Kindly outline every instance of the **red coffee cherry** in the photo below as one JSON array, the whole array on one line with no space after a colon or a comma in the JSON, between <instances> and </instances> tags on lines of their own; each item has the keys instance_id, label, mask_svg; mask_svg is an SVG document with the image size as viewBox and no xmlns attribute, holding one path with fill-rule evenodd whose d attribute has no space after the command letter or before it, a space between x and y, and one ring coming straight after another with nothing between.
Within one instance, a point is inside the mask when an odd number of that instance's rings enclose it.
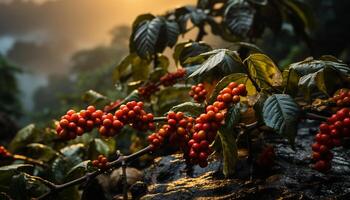
<instances>
[{"instance_id":1,"label":"red coffee cherry","mask_svg":"<svg viewBox=\"0 0 350 200\"><path fill-rule=\"evenodd\" d=\"M7 158L12 157L12 155L4 146L0 146L0 158Z\"/></svg>"},{"instance_id":2,"label":"red coffee cherry","mask_svg":"<svg viewBox=\"0 0 350 200\"><path fill-rule=\"evenodd\" d=\"M102 169L106 168L108 163L108 159L104 156L103 155L99 155L97 159L92 161L92 165L97 168Z\"/></svg>"}]
</instances>

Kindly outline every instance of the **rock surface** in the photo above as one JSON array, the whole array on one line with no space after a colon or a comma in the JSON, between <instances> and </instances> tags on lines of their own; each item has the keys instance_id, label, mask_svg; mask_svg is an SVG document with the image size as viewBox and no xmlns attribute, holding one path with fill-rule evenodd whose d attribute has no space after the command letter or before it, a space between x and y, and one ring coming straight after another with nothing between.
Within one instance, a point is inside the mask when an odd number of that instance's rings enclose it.
<instances>
[{"instance_id":1,"label":"rock surface","mask_svg":"<svg viewBox=\"0 0 350 200\"><path fill-rule=\"evenodd\" d=\"M276 154L276 163L271 171L264 171L258 175L256 173L250 174L254 177L250 179L249 166L245 160L240 160L237 166L237 177L230 179L223 179L220 170L221 165L220 161L214 161L210 163L208 167L204 169L197 167L194 168L193 177L186 176L184 163L181 159L181 155L173 155L164 157L157 159L154 166L145 170L145 182L149 184L149 193L141 198L143 200L166 200L179 199L183 200L190 199L265 199L263 200L275 199L350 199L350 150L341 147L333 150L334 156L332 169L328 174L323 174L313 170L309 166L311 162L310 158L311 150L310 146L314 138L316 124L309 121L299 125L299 129L294 150L286 141L279 138L273 138L268 141L270 144L274 145Z\"/></svg>"}]
</instances>

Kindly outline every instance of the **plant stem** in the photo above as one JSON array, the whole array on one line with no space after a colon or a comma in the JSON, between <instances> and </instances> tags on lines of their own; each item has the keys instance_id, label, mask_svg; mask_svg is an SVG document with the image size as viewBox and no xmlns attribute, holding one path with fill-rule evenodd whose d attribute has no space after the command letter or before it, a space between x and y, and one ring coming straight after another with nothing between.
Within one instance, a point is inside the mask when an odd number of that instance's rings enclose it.
<instances>
[{"instance_id":1,"label":"plant stem","mask_svg":"<svg viewBox=\"0 0 350 200\"><path fill-rule=\"evenodd\" d=\"M36 165L43 167L48 167L48 165L41 161L26 157L26 156L16 154L12 156L14 157L13 158L16 160L21 160L27 163L33 164Z\"/></svg>"},{"instance_id":2,"label":"plant stem","mask_svg":"<svg viewBox=\"0 0 350 200\"><path fill-rule=\"evenodd\" d=\"M308 119L311 119L321 121L327 121L328 117L319 115L318 114L306 112L305 114L304 112L304 117Z\"/></svg>"},{"instance_id":3,"label":"plant stem","mask_svg":"<svg viewBox=\"0 0 350 200\"><path fill-rule=\"evenodd\" d=\"M157 53L154 53L153 63L153 67L155 70L158 66L158 57Z\"/></svg>"},{"instance_id":4,"label":"plant stem","mask_svg":"<svg viewBox=\"0 0 350 200\"><path fill-rule=\"evenodd\" d=\"M127 200L128 199L127 188L127 177L126 168L127 166L124 160L122 163L122 172L123 188L123 200Z\"/></svg>"},{"instance_id":5,"label":"plant stem","mask_svg":"<svg viewBox=\"0 0 350 200\"><path fill-rule=\"evenodd\" d=\"M203 38L206 34L204 27L204 24L203 24L199 26L199 31L195 41L197 42L202 41Z\"/></svg>"},{"instance_id":6,"label":"plant stem","mask_svg":"<svg viewBox=\"0 0 350 200\"><path fill-rule=\"evenodd\" d=\"M121 166L123 162L127 163L133 161L133 160L142 156L150 152L151 150L151 146L147 146L147 147L133 154L126 156L121 156L116 160L108 163L106 167L107 168L102 169L89 173L86 174L86 175L79 178L63 184L53 185L50 191L37 198L33 199L40 200L47 199L52 195L68 187L82 183L99 175L103 173L112 168L116 168Z\"/></svg>"},{"instance_id":7,"label":"plant stem","mask_svg":"<svg viewBox=\"0 0 350 200\"><path fill-rule=\"evenodd\" d=\"M154 117L153 122L165 122L167 119L167 117Z\"/></svg>"}]
</instances>

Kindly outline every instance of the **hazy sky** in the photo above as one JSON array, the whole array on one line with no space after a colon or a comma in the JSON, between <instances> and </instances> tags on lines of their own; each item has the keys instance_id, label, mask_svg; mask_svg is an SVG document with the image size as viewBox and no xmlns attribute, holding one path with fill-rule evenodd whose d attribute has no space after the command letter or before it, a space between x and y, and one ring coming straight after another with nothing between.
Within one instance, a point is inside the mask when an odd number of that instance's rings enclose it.
<instances>
[{"instance_id":1,"label":"hazy sky","mask_svg":"<svg viewBox=\"0 0 350 200\"><path fill-rule=\"evenodd\" d=\"M165 11L183 5L194 4L197 0L0 0L0 53L7 53L9 57L16 60L23 68L41 73L62 72L66 71L67 64L72 53L80 49L93 47L99 44L109 42L109 32L114 26L121 25L130 25L138 14L150 12L156 14L161 14Z\"/></svg>"},{"instance_id":2,"label":"hazy sky","mask_svg":"<svg viewBox=\"0 0 350 200\"><path fill-rule=\"evenodd\" d=\"M111 39L109 33L115 26L122 25L126 25L130 26L134 19L140 14L150 12L154 14L161 14L167 10L180 6L190 4L195 4L196 0L0 0L0 54L6 54L27 72L19 76L19 83L22 94L21 100L28 111L33 107L32 96L34 91L40 86L47 84L47 78L49 73L63 73L68 71L70 57L75 52L82 49L91 48L103 44L107 44Z\"/></svg>"}]
</instances>

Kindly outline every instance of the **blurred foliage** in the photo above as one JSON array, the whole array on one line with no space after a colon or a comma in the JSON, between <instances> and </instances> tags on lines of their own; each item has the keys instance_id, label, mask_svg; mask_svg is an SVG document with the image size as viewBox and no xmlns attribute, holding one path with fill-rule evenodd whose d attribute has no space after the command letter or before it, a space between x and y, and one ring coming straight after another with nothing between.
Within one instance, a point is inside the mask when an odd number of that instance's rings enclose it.
<instances>
[{"instance_id":1,"label":"blurred foliage","mask_svg":"<svg viewBox=\"0 0 350 200\"><path fill-rule=\"evenodd\" d=\"M14 135L17 130L17 124L15 123L15 119L20 116L22 112L21 105L19 99L20 96L16 78L16 74L20 73L19 69L10 63L0 54L0 136L1 142L5 142Z\"/></svg>"}]
</instances>

